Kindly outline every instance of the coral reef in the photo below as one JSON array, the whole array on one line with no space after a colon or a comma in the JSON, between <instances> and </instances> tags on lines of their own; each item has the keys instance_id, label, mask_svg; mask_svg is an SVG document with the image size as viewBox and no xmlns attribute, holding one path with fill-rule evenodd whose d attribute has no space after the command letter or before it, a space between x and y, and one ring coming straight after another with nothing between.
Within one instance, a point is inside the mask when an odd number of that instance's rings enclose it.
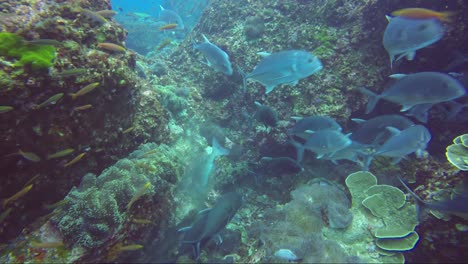
<instances>
[{"instance_id":1,"label":"coral reef","mask_svg":"<svg viewBox=\"0 0 468 264\"><path fill-rule=\"evenodd\" d=\"M457 136L453 141L454 144L447 146L446 151L446 156L448 161L452 164L459 169L464 171L468 170L468 134Z\"/></svg>"}]
</instances>

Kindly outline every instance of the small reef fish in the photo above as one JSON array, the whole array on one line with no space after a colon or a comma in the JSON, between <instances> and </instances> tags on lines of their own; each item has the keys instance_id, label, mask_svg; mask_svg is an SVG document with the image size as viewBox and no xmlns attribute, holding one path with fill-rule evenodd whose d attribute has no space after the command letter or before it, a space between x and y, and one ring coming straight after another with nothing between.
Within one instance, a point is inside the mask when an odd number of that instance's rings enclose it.
<instances>
[{"instance_id":1,"label":"small reef fish","mask_svg":"<svg viewBox=\"0 0 468 264\"><path fill-rule=\"evenodd\" d=\"M113 43L109 43L103 42L105 43L98 43L98 47L108 51L117 52L126 52L126 48L122 46Z\"/></svg>"},{"instance_id":2,"label":"small reef fish","mask_svg":"<svg viewBox=\"0 0 468 264\"><path fill-rule=\"evenodd\" d=\"M392 12L391 15L393 16L397 16L415 19L426 19L435 18L441 21L446 22L451 22L451 18L456 13L451 11L446 11L440 12L428 9L422 8L403 8L405 9L400 9Z\"/></svg>"},{"instance_id":3,"label":"small reef fish","mask_svg":"<svg viewBox=\"0 0 468 264\"><path fill-rule=\"evenodd\" d=\"M133 196L127 205L127 210L129 210L134 203L135 202L141 197L146 194L147 190L151 188L152 186L153 185L149 182L147 182L138 190L137 191Z\"/></svg>"},{"instance_id":4,"label":"small reef fish","mask_svg":"<svg viewBox=\"0 0 468 264\"><path fill-rule=\"evenodd\" d=\"M76 163L82 159L86 154L86 152L84 152L80 154L74 158L70 161L63 165L63 167L67 167L72 165Z\"/></svg>"},{"instance_id":5,"label":"small reef fish","mask_svg":"<svg viewBox=\"0 0 468 264\"><path fill-rule=\"evenodd\" d=\"M44 208L50 210L56 209L57 208L62 207L70 202L68 201L70 200L61 200L57 202L52 204L47 204L43 205Z\"/></svg>"},{"instance_id":6,"label":"small reef fish","mask_svg":"<svg viewBox=\"0 0 468 264\"><path fill-rule=\"evenodd\" d=\"M104 24L108 22L104 17L96 12L89 10L90 9L79 8L79 12L94 22L98 23L100 25Z\"/></svg>"},{"instance_id":7,"label":"small reef fish","mask_svg":"<svg viewBox=\"0 0 468 264\"><path fill-rule=\"evenodd\" d=\"M2 203L3 207L5 207L9 204L17 200L22 197L26 194L33 188L33 184L29 184L31 185L28 185L18 192L12 196L3 200Z\"/></svg>"},{"instance_id":8,"label":"small reef fish","mask_svg":"<svg viewBox=\"0 0 468 264\"><path fill-rule=\"evenodd\" d=\"M0 106L0 113L6 113L13 110L14 108L11 106Z\"/></svg>"},{"instance_id":9,"label":"small reef fish","mask_svg":"<svg viewBox=\"0 0 468 264\"><path fill-rule=\"evenodd\" d=\"M87 105L78 106L73 108L71 114L71 116L74 112L81 111L92 108L92 105L90 104L85 104Z\"/></svg>"},{"instance_id":10,"label":"small reef fish","mask_svg":"<svg viewBox=\"0 0 468 264\"><path fill-rule=\"evenodd\" d=\"M45 101L38 105L36 105L32 108L36 109L40 109L51 104L56 104L58 100L59 100L63 97L64 93L59 93L52 96Z\"/></svg>"},{"instance_id":11,"label":"small reef fish","mask_svg":"<svg viewBox=\"0 0 468 264\"><path fill-rule=\"evenodd\" d=\"M156 49L154 50L158 51L162 49L168 45L172 42L172 39L170 38L168 38L164 40L156 47Z\"/></svg>"},{"instance_id":12,"label":"small reef fish","mask_svg":"<svg viewBox=\"0 0 468 264\"><path fill-rule=\"evenodd\" d=\"M167 24L160 27L157 29L160 31L175 29L178 25L175 23L170 23L172 24Z\"/></svg>"},{"instance_id":13,"label":"small reef fish","mask_svg":"<svg viewBox=\"0 0 468 264\"><path fill-rule=\"evenodd\" d=\"M246 81L250 79L260 83L266 87L266 94L270 93L277 85L286 84L296 85L299 80L307 77L319 71L323 68L321 61L314 55L309 52L301 50L287 50L271 54L267 53L258 53L264 57L254 69L251 73L244 74L244 91L246 88Z\"/></svg>"},{"instance_id":14,"label":"small reef fish","mask_svg":"<svg viewBox=\"0 0 468 264\"><path fill-rule=\"evenodd\" d=\"M263 124L267 126L274 127L276 127L278 120L277 113L270 107L262 104L256 101L255 104L257 107L257 109L253 116L256 120Z\"/></svg>"},{"instance_id":15,"label":"small reef fish","mask_svg":"<svg viewBox=\"0 0 468 264\"><path fill-rule=\"evenodd\" d=\"M136 244L124 245L120 242L110 248L107 255L106 261L111 262L116 259L121 252L126 251L130 251L139 250L143 248L144 248L144 246L139 244Z\"/></svg>"},{"instance_id":16,"label":"small reef fish","mask_svg":"<svg viewBox=\"0 0 468 264\"><path fill-rule=\"evenodd\" d=\"M74 152L74 149L72 148L69 148L65 149L61 151L59 151L55 153L51 154L47 156L47 160L51 159L58 158L68 155Z\"/></svg>"},{"instance_id":17,"label":"small reef fish","mask_svg":"<svg viewBox=\"0 0 468 264\"><path fill-rule=\"evenodd\" d=\"M0 224L9 216L12 210L11 206L10 208L8 208L1 213L0 216Z\"/></svg>"},{"instance_id":18,"label":"small reef fish","mask_svg":"<svg viewBox=\"0 0 468 264\"><path fill-rule=\"evenodd\" d=\"M180 16L174 11L167 9L160 5L160 9L159 18L160 20L165 22L169 24L172 23L178 24L177 25L177 29L183 30L184 28L184 24Z\"/></svg>"},{"instance_id":19,"label":"small reef fish","mask_svg":"<svg viewBox=\"0 0 468 264\"><path fill-rule=\"evenodd\" d=\"M404 112L416 105L423 104L433 104L450 101L466 94L465 88L461 84L461 83L447 74L436 72L418 72L420 73L408 74L409 75L400 74L389 76L398 80L379 95L364 88L358 89L364 94L370 97L366 110L366 113L370 113L374 108L378 101L382 99L402 105L401 111Z\"/></svg>"},{"instance_id":20,"label":"small reef fish","mask_svg":"<svg viewBox=\"0 0 468 264\"><path fill-rule=\"evenodd\" d=\"M21 155L24 158L30 161L35 162L39 162L41 160L39 156L32 152L24 152L20 149L17 154Z\"/></svg>"},{"instance_id":21,"label":"small reef fish","mask_svg":"<svg viewBox=\"0 0 468 264\"><path fill-rule=\"evenodd\" d=\"M26 41L28 44L35 45L44 45L57 46L61 46L62 44L61 42L53 39L38 39L34 40Z\"/></svg>"},{"instance_id":22,"label":"small reef fish","mask_svg":"<svg viewBox=\"0 0 468 264\"><path fill-rule=\"evenodd\" d=\"M57 248L62 247L64 246L63 242L58 241L56 242L41 242L31 241L30 244L32 248Z\"/></svg>"},{"instance_id":23,"label":"small reef fish","mask_svg":"<svg viewBox=\"0 0 468 264\"><path fill-rule=\"evenodd\" d=\"M217 46L210 42L206 36L202 34L202 36L205 42L198 44L194 44L193 48L199 51L204 55L206 60L206 64L217 72L221 72L227 75L232 75L233 71L231 63L228 54Z\"/></svg>"},{"instance_id":24,"label":"small reef fish","mask_svg":"<svg viewBox=\"0 0 468 264\"><path fill-rule=\"evenodd\" d=\"M90 83L92 84L87 85L78 91L79 92L73 93L69 93L69 94L72 98L72 100L74 100L78 97L86 94L90 92L100 85L99 81L94 83Z\"/></svg>"},{"instance_id":25,"label":"small reef fish","mask_svg":"<svg viewBox=\"0 0 468 264\"><path fill-rule=\"evenodd\" d=\"M294 262L298 262L302 260L302 258L299 258L294 252L289 249L278 249L274 254L275 257L283 261Z\"/></svg>"},{"instance_id":26,"label":"small reef fish","mask_svg":"<svg viewBox=\"0 0 468 264\"><path fill-rule=\"evenodd\" d=\"M235 192L232 192L225 194L218 199L214 207L202 210L197 215L192 225L190 226L179 229L178 232L183 232L184 236L181 243L186 244L191 244L194 250L194 256L195 260L198 260L200 252L200 245L202 241L209 240L225 228L225 226L229 223L243 203L243 199L241 195Z\"/></svg>"},{"instance_id":27,"label":"small reef fish","mask_svg":"<svg viewBox=\"0 0 468 264\"><path fill-rule=\"evenodd\" d=\"M133 126L130 127L122 131L123 134L126 134L134 130L135 127Z\"/></svg>"},{"instance_id":28,"label":"small reef fish","mask_svg":"<svg viewBox=\"0 0 468 264\"><path fill-rule=\"evenodd\" d=\"M327 129L333 130L340 131L342 130L341 126L332 118L327 116L309 116L304 118L300 117L292 117L292 119L296 120L296 124L290 129L288 131L289 136L296 136L305 140L309 139L310 133L307 132L313 131L317 131Z\"/></svg>"},{"instance_id":29,"label":"small reef fish","mask_svg":"<svg viewBox=\"0 0 468 264\"><path fill-rule=\"evenodd\" d=\"M87 72L87 69L83 68L78 68L74 69L70 69L64 70L60 72L57 72L52 75L55 77L59 77L63 78L64 77L69 77L74 76L81 75Z\"/></svg>"},{"instance_id":30,"label":"small reef fish","mask_svg":"<svg viewBox=\"0 0 468 264\"><path fill-rule=\"evenodd\" d=\"M131 218L131 222L136 224L140 224L144 225L151 224L154 222L152 221L147 219Z\"/></svg>"},{"instance_id":31,"label":"small reef fish","mask_svg":"<svg viewBox=\"0 0 468 264\"><path fill-rule=\"evenodd\" d=\"M436 42L442 38L445 30L441 23L436 19L417 19L419 20L396 16L398 17L388 18L389 22L385 30L383 38L383 45L390 57L390 63L392 67L394 61L397 61L403 57L405 57L409 60L413 60L416 51L432 44Z\"/></svg>"},{"instance_id":32,"label":"small reef fish","mask_svg":"<svg viewBox=\"0 0 468 264\"><path fill-rule=\"evenodd\" d=\"M401 131L396 128L390 127L386 127L393 135L373 154L376 155L385 156L394 158L394 163L398 163L403 157L412 153L415 152L417 157L420 158L422 157L428 143L431 139L431 135L427 128L421 125L414 125Z\"/></svg>"},{"instance_id":33,"label":"small reef fish","mask_svg":"<svg viewBox=\"0 0 468 264\"><path fill-rule=\"evenodd\" d=\"M105 18L111 18L117 14L117 12L113 10L101 10L96 12L95 13L99 15L100 15Z\"/></svg>"}]
</instances>

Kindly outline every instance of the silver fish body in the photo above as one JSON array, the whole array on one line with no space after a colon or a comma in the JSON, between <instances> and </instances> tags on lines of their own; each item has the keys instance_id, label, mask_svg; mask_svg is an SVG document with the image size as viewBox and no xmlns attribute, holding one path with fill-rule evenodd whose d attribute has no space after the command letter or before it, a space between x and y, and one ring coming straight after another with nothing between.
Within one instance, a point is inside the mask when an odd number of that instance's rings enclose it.
<instances>
[{"instance_id":1,"label":"silver fish body","mask_svg":"<svg viewBox=\"0 0 468 264\"><path fill-rule=\"evenodd\" d=\"M232 75L233 71L231 63L228 54L217 46L210 42L206 36L202 35L205 41L205 42L199 44L195 44L193 47L202 53L207 61L206 64L217 72L221 72L227 75Z\"/></svg>"},{"instance_id":2,"label":"silver fish body","mask_svg":"<svg viewBox=\"0 0 468 264\"><path fill-rule=\"evenodd\" d=\"M375 154L376 155L391 157L398 159L400 159L409 154L414 153L420 158L428 143L431 139L431 135L427 128L421 125L415 125L400 131L395 128L388 127L395 134L390 138L379 148Z\"/></svg>"}]
</instances>

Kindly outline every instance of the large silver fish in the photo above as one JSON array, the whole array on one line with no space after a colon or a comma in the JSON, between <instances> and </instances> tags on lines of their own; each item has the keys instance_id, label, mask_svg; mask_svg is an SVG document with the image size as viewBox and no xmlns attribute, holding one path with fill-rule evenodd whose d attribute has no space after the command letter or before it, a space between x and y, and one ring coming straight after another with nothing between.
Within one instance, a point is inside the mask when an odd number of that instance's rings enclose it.
<instances>
[{"instance_id":1,"label":"large silver fish","mask_svg":"<svg viewBox=\"0 0 468 264\"><path fill-rule=\"evenodd\" d=\"M316 72L320 71L323 67L319 59L314 55L309 52L301 50L287 50L271 54L267 53L259 53L264 57L251 73L246 74L244 77L244 88L245 90L247 80L251 79L260 83L266 87L266 94L270 93L277 85L286 84L296 85L300 79L306 78Z\"/></svg>"},{"instance_id":2,"label":"large silver fish","mask_svg":"<svg viewBox=\"0 0 468 264\"><path fill-rule=\"evenodd\" d=\"M389 55L391 64L405 56L408 60L412 60L414 58L416 50L426 47L440 40L444 34L444 29L441 23L436 19L413 19L402 17L386 17L389 21L384 33L383 40L383 44ZM396 60L394 56L398 56Z\"/></svg>"},{"instance_id":3,"label":"large silver fish","mask_svg":"<svg viewBox=\"0 0 468 264\"><path fill-rule=\"evenodd\" d=\"M228 54L217 46L210 42L206 36L202 35L205 42L199 44L195 44L193 47L202 53L206 59L206 64L212 68L216 71L221 72L227 75L232 75L233 72L230 60Z\"/></svg>"}]
</instances>

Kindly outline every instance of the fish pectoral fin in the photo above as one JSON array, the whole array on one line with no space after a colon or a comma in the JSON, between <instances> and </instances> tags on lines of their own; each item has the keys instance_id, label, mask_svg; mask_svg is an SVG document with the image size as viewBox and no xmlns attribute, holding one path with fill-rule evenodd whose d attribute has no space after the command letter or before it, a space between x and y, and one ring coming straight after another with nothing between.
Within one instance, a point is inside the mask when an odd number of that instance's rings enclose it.
<instances>
[{"instance_id":1,"label":"fish pectoral fin","mask_svg":"<svg viewBox=\"0 0 468 264\"><path fill-rule=\"evenodd\" d=\"M407 53L406 54L406 59L410 61L412 61L414 58L416 53L414 52L416 51L412 51Z\"/></svg>"},{"instance_id":2,"label":"fish pectoral fin","mask_svg":"<svg viewBox=\"0 0 468 264\"><path fill-rule=\"evenodd\" d=\"M400 130L396 128L391 126L387 126L386 129L388 131L393 135L391 136L395 136L401 133L401 131Z\"/></svg>"},{"instance_id":3,"label":"fish pectoral fin","mask_svg":"<svg viewBox=\"0 0 468 264\"><path fill-rule=\"evenodd\" d=\"M198 212L198 215L205 214L209 212L209 210L210 212L212 208L207 208L205 209L204 209Z\"/></svg>"},{"instance_id":4,"label":"fish pectoral fin","mask_svg":"<svg viewBox=\"0 0 468 264\"><path fill-rule=\"evenodd\" d=\"M191 226L186 226L188 227L184 227L177 230L177 232L185 232L191 229L193 227Z\"/></svg>"},{"instance_id":5,"label":"fish pectoral fin","mask_svg":"<svg viewBox=\"0 0 468 264\"><path fill-rule=\"evenodd\" d=\"M275 85L269 85L271 86L266 86L266 94L270 93L275 87Z\"/></svg>"}]
</instances>

